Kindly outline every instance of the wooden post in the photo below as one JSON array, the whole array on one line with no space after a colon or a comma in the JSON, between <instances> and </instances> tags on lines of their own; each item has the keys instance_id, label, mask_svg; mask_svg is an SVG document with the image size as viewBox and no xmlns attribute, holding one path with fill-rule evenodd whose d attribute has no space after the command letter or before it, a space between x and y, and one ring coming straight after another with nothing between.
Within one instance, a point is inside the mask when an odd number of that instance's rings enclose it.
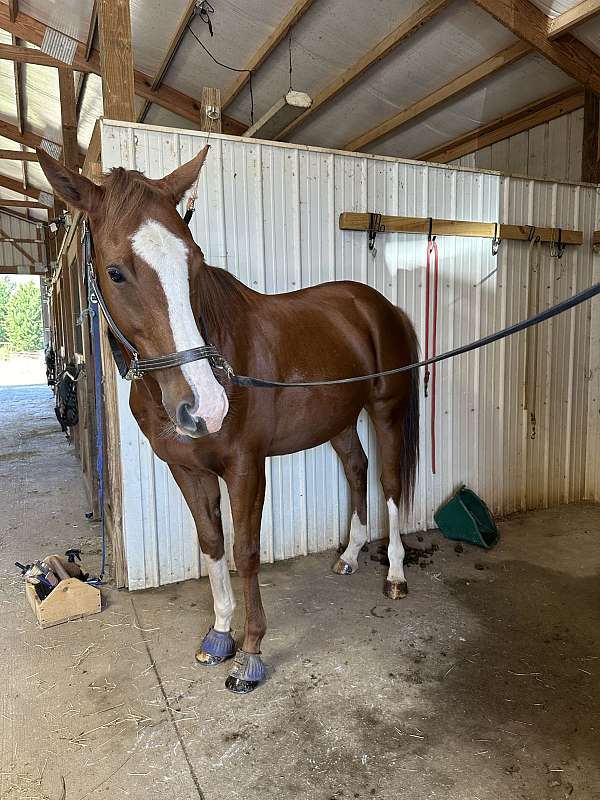
<instances>
[{"instance_id":1,"label":"wooden post","mask_svg":"<svg viewBox=\"0 0 600 800\"><path fill-rule=\"evenodd\" d=\"M98 0L98 17L100 40L100 55L102 82L104 116L109 119L135 122L134 86L134 71L129 0Z\"/></svg>"},{"instance_id":2,"label":"wooden post","mask_svg":"<svg viewBox=\"0 0 600 800\"><path fill-rule=\"evenodd\" d=\"M221 94L219 89L204 86L202 90L200 127L202 131L213 133L222 133L221 101Z\"/></svg>"},{"instance_id":3,"label":"wooden post","mask_svg":"<svg viewBox=\"0 0 600 800\"><path fill-rule=\"evenodd\" d=\"M582 181L594 183L600 183L600 96L589 89L585 89L584 122L582 157Z\"/></svg>"},{"instance_id":4,"label":"wooden post","mask_svg":"<svg viewBox=\"0 0 600 800\"><path fill-rule=\"evenodd\" d=\"M77 123L76 104L73 71L66 69L58 69L61 112L63 147L63 162L68 168L78 170L79 156L77 138Z\"/></svg>"}]
</instances>

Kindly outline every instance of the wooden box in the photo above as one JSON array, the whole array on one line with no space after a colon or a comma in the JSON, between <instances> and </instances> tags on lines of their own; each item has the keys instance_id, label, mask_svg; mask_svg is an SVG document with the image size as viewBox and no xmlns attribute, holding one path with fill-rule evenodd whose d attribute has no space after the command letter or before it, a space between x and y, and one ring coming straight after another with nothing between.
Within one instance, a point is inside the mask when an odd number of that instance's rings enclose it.
<instances>
[{"instance_id":1,"label":"wooden box","mask_svg":"<svg viewBox=\"0 0 600 800\"><path fill-rule=\"evenodd\" d=\"M41 627L46 628L79 618L101 612L101 594L99 589L76 578L70 577L60 581L53 591L41 602L34 588L29 582L25 584L27 597Z\"/></svg>"}]
</instances>

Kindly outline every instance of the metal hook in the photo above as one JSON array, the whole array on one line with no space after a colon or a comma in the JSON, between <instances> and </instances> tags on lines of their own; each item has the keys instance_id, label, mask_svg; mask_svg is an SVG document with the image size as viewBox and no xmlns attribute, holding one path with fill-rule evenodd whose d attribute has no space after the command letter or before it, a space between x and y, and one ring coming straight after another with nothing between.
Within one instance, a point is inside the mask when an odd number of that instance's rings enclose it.
<instances>
[{"instance_id":1,"label":"metal hook","mask_svg":"<svg viewBox=\"0 0 600 800\"><path fill-rule=\"evenodd\" d=\"M375 213L370 213L369 216L368 241L368 247L372 254L373 258L375 258L377 253L377 248L375 247L376 233L385 231L385 225L381 223L382 215Z\"/></svg>"},{"instance_id":2,"label":"metal hook","mask_svg":"<svg viewBox=\"0 0 600 800\"><path fill-rule=\"evenodd\" d=\"M498 237L498 223L495 223L494 235L492 239L492 255L495 256L498 254L501 242L501 238Z\"/></svg>"},{"instance_id":3,"label":"metal hook","mask_svg":"<svg viewBox=\"0 0 600 800\"><path fill-rule=\"evenodd\" d=\"M557 240L553 241L550 245L550 255L560 260L562 257L566 248L566 243L562 243L562 229L558 227L558 235Z\"/></svg>"},{"instance_id":4,"label":"metal hook","mask_svg":"<svg viewBox=\"0 0 600 800\"><path fill-rule=\"evenodd\" d=\"M430 242L435 241L436 237L435 235L432 235L433 225L433 219L434 218L430 217L428 218L429 222L428 241Z\"/></svg>"}]
</instances>

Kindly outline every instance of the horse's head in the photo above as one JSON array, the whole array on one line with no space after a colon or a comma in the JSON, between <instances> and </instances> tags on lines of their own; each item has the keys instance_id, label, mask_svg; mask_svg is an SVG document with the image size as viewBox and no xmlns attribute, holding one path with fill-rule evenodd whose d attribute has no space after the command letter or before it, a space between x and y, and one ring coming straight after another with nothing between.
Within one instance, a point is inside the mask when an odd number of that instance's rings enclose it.
<instances>
[{"instance_id":1,"label":"horse's head","mask_svg":"<svg viewBox=\"0 0 600 800\"><path fill-rule=\"evenodd\" d=\"M142 359L151 358L204 345L197 323L199 310L198 275L204 264L202 253L175 207L185 193L196 181L208 151L208 145L192 160L160 180L151 180L140 173L119 168L110 172L99 186L62 165L42 150L38 150L39 162L52 187L68 204L88 214L93 239L98 283L111 315L120 329L134 346ZM206 359L152 372L161 389L164 408L180 434L195 437L219 431L228 410L228 399Z\"/></svg>"}]
</instances>

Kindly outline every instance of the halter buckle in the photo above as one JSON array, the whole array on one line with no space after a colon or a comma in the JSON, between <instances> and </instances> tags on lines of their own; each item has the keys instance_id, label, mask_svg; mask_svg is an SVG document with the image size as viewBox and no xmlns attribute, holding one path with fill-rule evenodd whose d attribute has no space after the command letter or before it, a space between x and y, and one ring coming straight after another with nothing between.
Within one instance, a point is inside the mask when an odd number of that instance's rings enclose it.
<instances>
[{"instance_id":1,"label":"halter buckle","mask_svg":"<svg viewBox=\"0 0 600 800\"><path fill-rule=\"evenodd\" d=\"M229 363L223 356L219 355L209 356L209 361L212 366L217 369L224 371L226 374L228 379L231 380L235 375L234 371L232 367Z\"/></svg>"},{"instance_id":2,"label":"halter buckle","mask_svg":"<svg viewBox=\"0 0 600 800\"><path fill-rule=\"evenodd\" d=\"M134 351L130 362L129 367L123 378L130 381L142 379L145 373L140 369L139 364L139 358L138 353Z\"/></svg>"}]
</instances>

